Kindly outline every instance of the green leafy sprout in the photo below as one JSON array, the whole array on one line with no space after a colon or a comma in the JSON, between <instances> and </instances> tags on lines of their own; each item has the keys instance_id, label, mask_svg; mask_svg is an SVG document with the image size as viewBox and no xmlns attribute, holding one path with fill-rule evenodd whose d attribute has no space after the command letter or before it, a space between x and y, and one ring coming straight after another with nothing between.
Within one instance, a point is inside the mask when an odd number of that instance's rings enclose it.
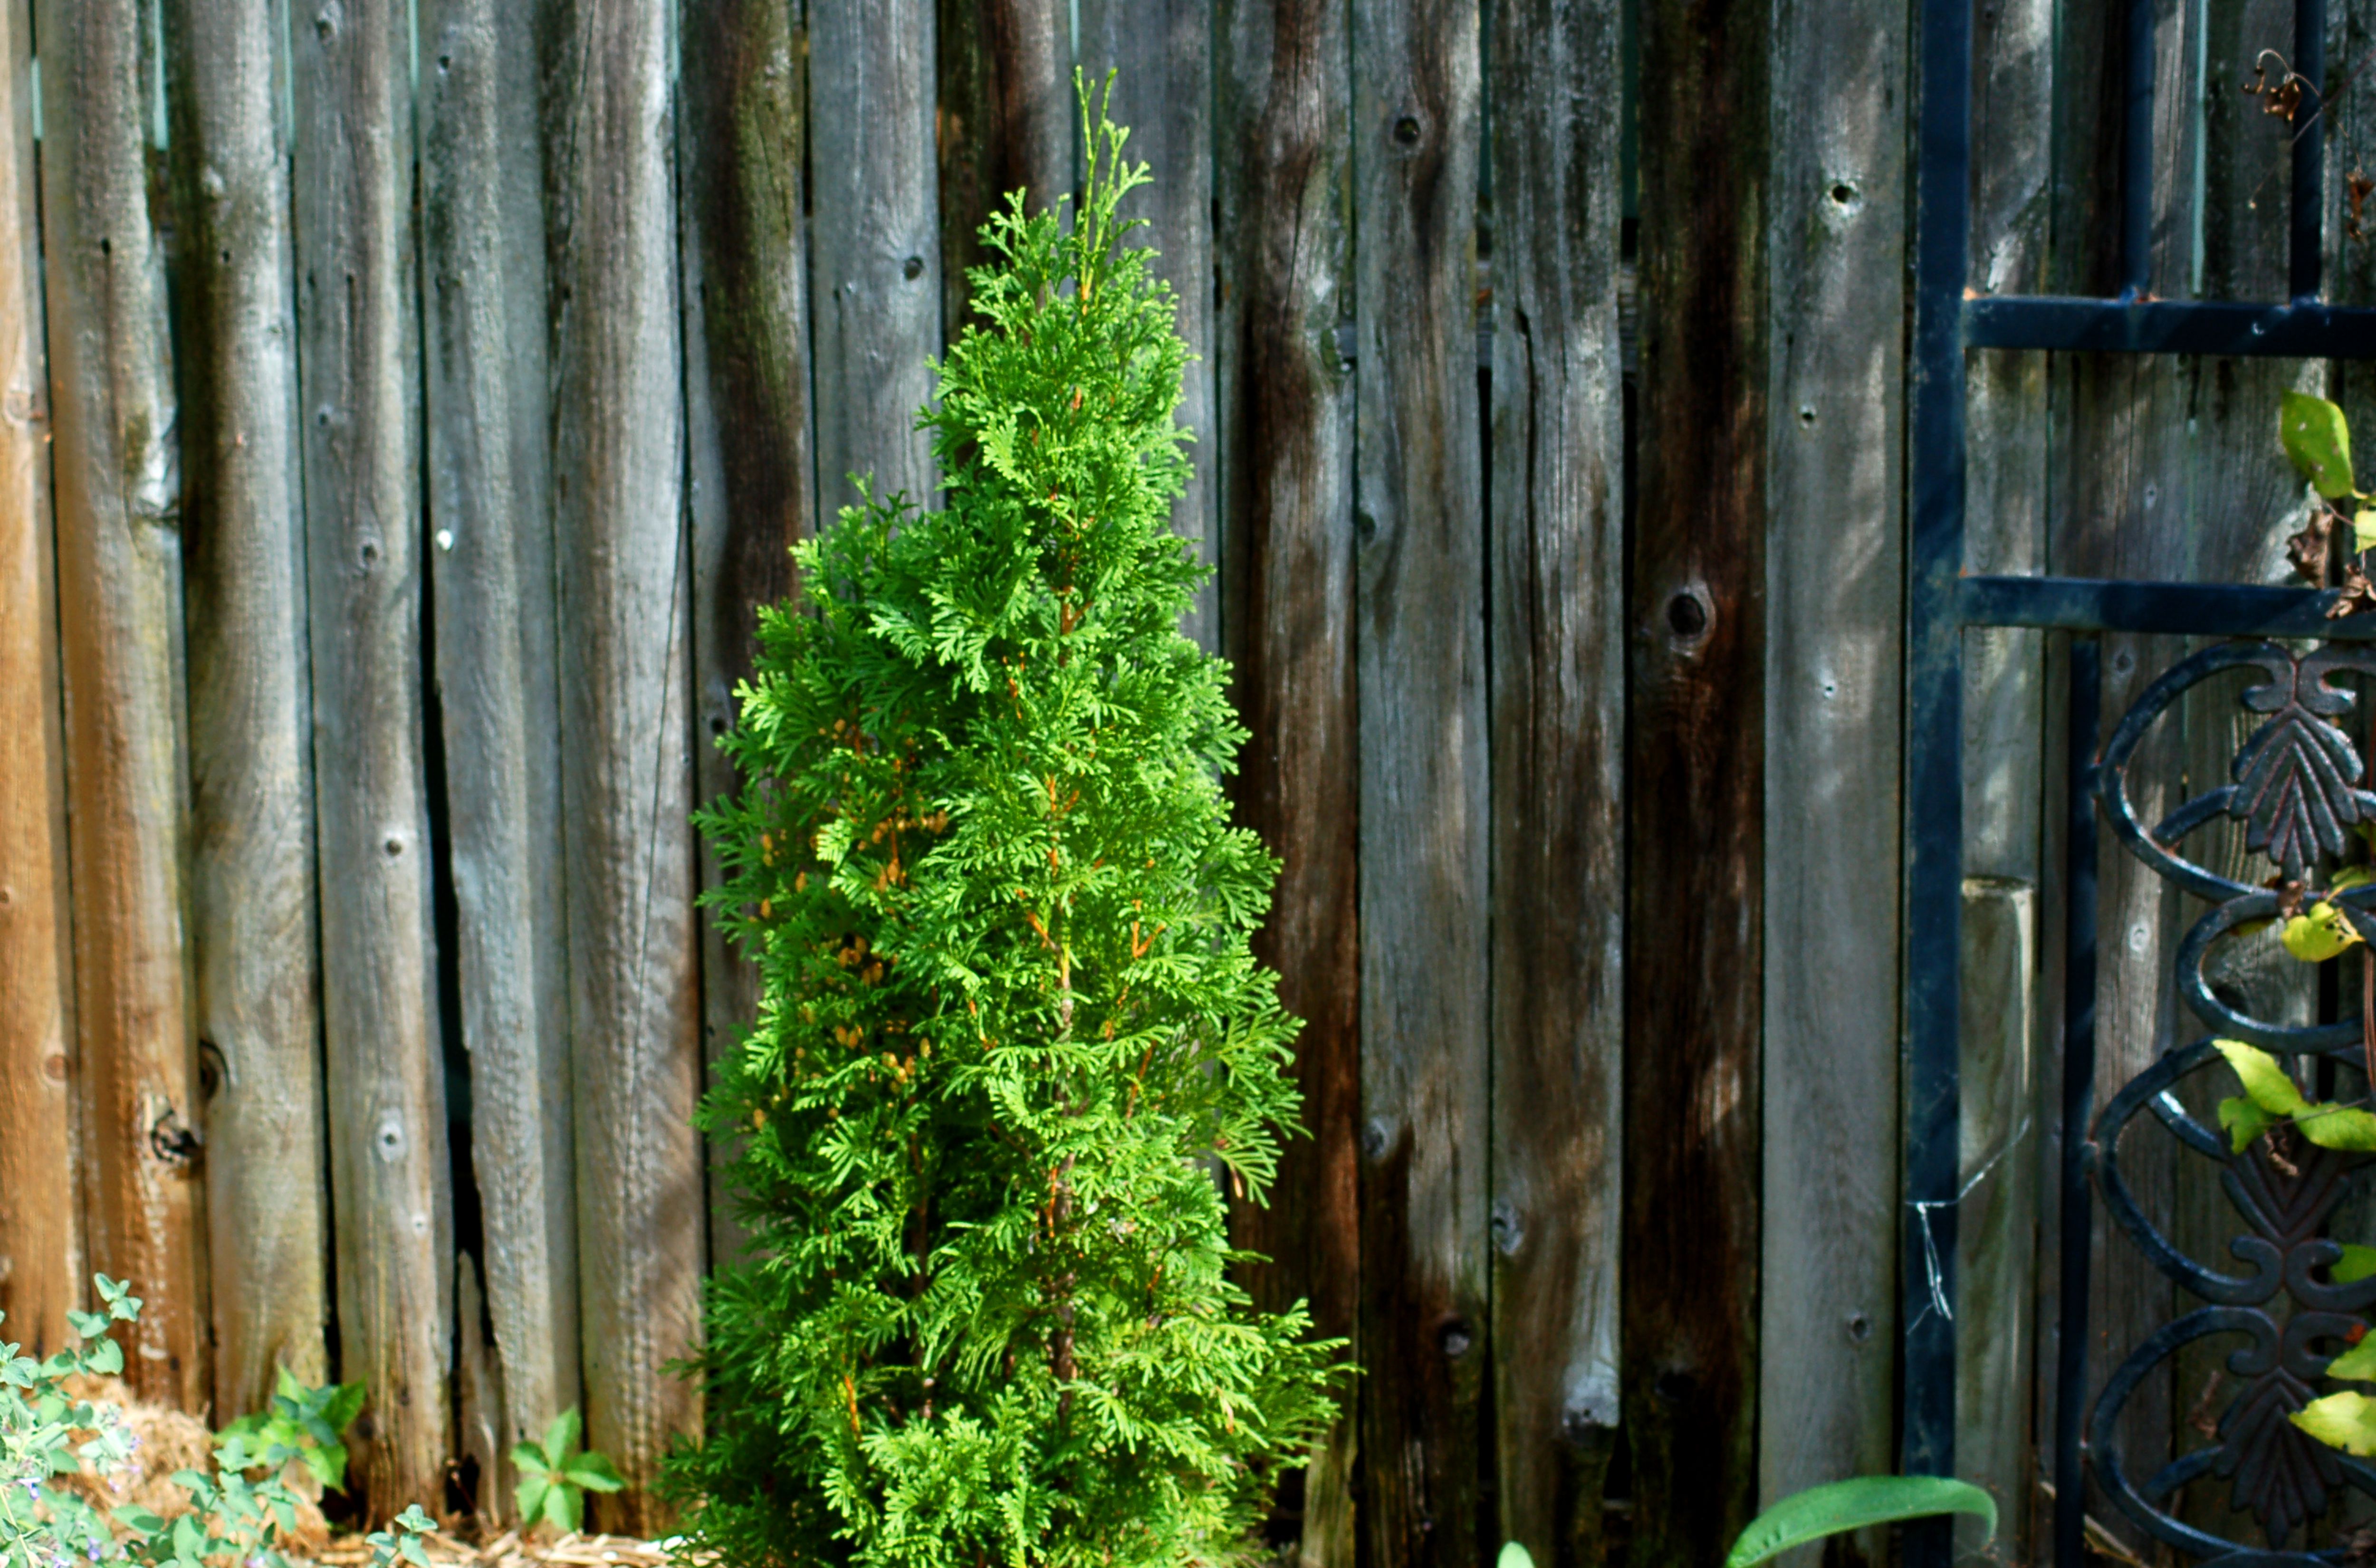
<instances>
[{"instance_id":1,"label":"green leafy sprout","mask_svg":"<svg viewBox=\"0 0 2376 1568\"><path fill-rule=\"evenodd\" d=\"M302 1465L325 1489L344 1491L348 1451L342 1438L362 1409L365 1387L361 1382L309 1388L284 1366L278 1369L277 1389L265 1409L238 1419L217 1434L218 1440L244 1439L262 1466L276 1469L292 1462Z\"/></svg>"},{"instance_id":2,"label":"green leafy sprout","mask_svg":"<svg viewBox=\"0 0 2376 1568\"><path fill-rule=\"evenodd\" d=\"M521 1477L515 1493L523 1529L548 1521L564 1533L576 1531L582 1524L585 1494L588 1491L610 1493L622 1490L624 1482L608 1457L597 1451L576 1449L581 1429L580 1413L575 1406L553 1420L541 1443L521 1442L514 1446L510 1455Z\"/></svg>"},{"instance_id":3,"label":"green leafy sprout","mask_svg":"<svg viewBox=\"0 0 2376 1568\"><path fill-rule=\"evenodd\" d=\"M118 1486L132 1468L138 1441L119 1404L76 1398L65 1386L76 1376L118 1376L125 1367L121 1347L110 1336L115 1324L137 1322L143 1302L125 1284L101 1274L93 1279L103 1311L67 1313L77 1341L42 1360L22 1355L18 1345L0 1342L0 1568L65 1568L75 1562L142 1564L149 1568L201 1568L230 1560L252 1568L291 1568L279 1545L295 1530L298 1499L280 1479L281 1461L250 1446L251 1433L224 1433L211 1469L184 1468L170 1478L188 1497L189 1511L170 1519L131 1503L102 1513L61 1479L89 1476L109 1486ZM390 1568L400 1558L419 1568L430 1564L418 1538L435 1524L415 1505L387 1531L370 1536L374 1568ZM250 1481L247 1471L267 1469L263 1479Z\"/></svg>"}]
</instances>

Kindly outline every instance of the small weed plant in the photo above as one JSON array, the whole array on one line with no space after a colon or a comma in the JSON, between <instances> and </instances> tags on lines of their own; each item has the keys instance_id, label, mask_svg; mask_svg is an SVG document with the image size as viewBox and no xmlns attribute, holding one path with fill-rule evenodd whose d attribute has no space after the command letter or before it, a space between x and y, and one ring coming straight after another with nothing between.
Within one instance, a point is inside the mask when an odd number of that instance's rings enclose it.
<instances>
[{"instance_id":1,"label":"small weed plant","mask_svg":"<svg viewBox=\"0 0 2376 1568\"><path fill-rule=\"evenodd\" d=\"M936 512L870 494L797 553L802 601L763 612L757 665L725 746L745 788L699 819L730 874L709 905L756 960L764 989L756 1025L722 1064L705 1123L739 1140L732 1173L759 1261L712 1283L706 1356L709 1440L671 1467L693 1540L734 1563L1150 1568L1246 1560L1272 1477L1301 1461L1331 1413L1336 1345L1313 1341L1304 1311L1259 1312L1230 1277L1224 1184L1259 1198L1298 1105L1285 1069L1295 1025L1248 948L1277 870L1253 835L1230 826L1219 780L1243 737L1224 698L1225 670L1176 630L1204 574L1169 524L1187 469L1175 417L1185 361L1170 296L1116 210L1146 174L1082 91L1088 178L1073 220L1027 213L1019 192L983 231L993 263L971 274L978 315L938 371L938 408L924 412L946 498Z\"/></svg>"},{"instance_id":2,"label":"small weed plant","mask_svg":"<svg viewBox=\"0 0 2376 1568\"><path fill-rule=\"evenodd\" d=\"M0 1343L0 1568L63 1568L113 1562L199 1568L201 1564L241 1563L252 1568L289 1568L277 1544L295 1529L297 1499L279 1479L280 1464L250 1448L247 1435L226 1435L210 1472L186 1468L171 1478L189 1496L191 1510L169 1521L147 1509L127 1504L102 1513L63 1479L89 1476L117 1488L134 1465L137 1443L120 1406L75 1396L70 1379L115 1376L125 1368L121 1348L110 1336L113 1324L137 1321L142 1303L125 1285L101 1275L94 1280L103 1312L70 1313L77 1342L42 1360L20 1355L18 1345ZM390 1529L369 1538L376 1568L389 1568L398 1558L429 1568L419 1537L434 1524L415 1506ZM246 1479L247 1470L266 1469L262 1480Z\"/></svg>"},{"instance_id":3,"label":"small weed plant","mask_svg":"<svg viewBox=\"0 0 2376 1568\"><path fill-rule=\"evenodd\" d=\"M552 1420L541 1443L519 1443L510 1455L521 1477L515 1494L523 1530L546 1521L564 1532L577 1531L583 1520L585 1494L589 1491L607 1493L622 1491L624 1483L610 1459L602 1453L577 1449L582 1418L575 1406Z\"/></svg>"},{"instance_id":4,"label":"small weed plant","mask_svg":"<svg viewBox=\"0 0 2376 1568\"><path fill-rule=\"evenodd\" d=\"M301 1466L325 1489L343 1491L348 1452L343 1436L360 1414L364 1399L364 1384L358 1383L309 1387L283 1366L278 1369L276 1391L264 1410L242 1417L216 1434L220 1443L239 1439L262 1467L277 1472L291 1462Z\"/></svg>"}]
</instances>

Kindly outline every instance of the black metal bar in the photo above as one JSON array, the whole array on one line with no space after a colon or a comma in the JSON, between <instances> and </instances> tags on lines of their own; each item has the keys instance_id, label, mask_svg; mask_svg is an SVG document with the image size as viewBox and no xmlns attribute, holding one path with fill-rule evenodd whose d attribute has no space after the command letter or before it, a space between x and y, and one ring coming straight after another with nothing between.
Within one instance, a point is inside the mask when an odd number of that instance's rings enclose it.
<instances>
[{"instance_id":1,"label":"black metal bar","mask_svg":"<svg viewBox=\"0 0 2376 1568\"><path fill-rule=\"evenodd\" d=\"M1966 624L2228 636L2302 637L2350 641L2376 640L2376 615L2364 614L2329 620L2323 612L2336 598L2334 591L2252 585L2187 584L2049 577L1972 576L1962 580L1961 616Z\"/></svg>"},{"instance_id":2,"label":"black metal bar","mask_svg":"<svg viewBox=\"0 0 2376 1568\"><path fill-rule=\"evenodd\" d=\"M2094 1105L2097 907L2097 815L2093 773L2100 727L2100 647L2094 636L2071 638L2068 683L2069 789L2066 856L2066 944L2060 1214L2060 1294L2055 1452L2054 1562L2057 1568L2084 1568L2085 1466L2080 1439L2085 1417L2092 1211L2085 1148Z\"/></svg>"},{"instance_id":3,"label":"black metal bar","mask_svg":"<svg viewBox=\"0 0 2376 1568\"><path fill-rule=\"evenodd\" d=\"M1904 1221L1901 1258L1901 1469L1907 1474L1953 1475L1955 1423L1954 1257L1960 1157L1959 1038L1963 789L1960 582L1964 550L1966 448L1963 313L1969 236L1971 0L1924 0L1919 44L1919 159L1916 196L1914 315L1909 362L1910 522L1907 560L1905 773L1901 829L1905 861ZM1954 1557L1952 1526L1942 1518L1909 1526L1900 1543L1905 1568L1947 1568Z\"/></svg>"},{"instance_id":4,"label":"black metal bar","mask_svg":"<svg viewBox=\"0 0 2376 1568\"><path fill-rule=\"evenodd\" d=\"M2153 120L2155 102L2154 0L2130 0L2126 14L2125 61L2125 110L2122 149L2121 284L2124 298L2140 298L2150 291L2153 207Z\"/></svg>"},{"instance_id":5,"label":"black metal bar","mask_svg":"<svg viewBox=\"0 0 2376 1568\"><path fill-rule=\"evenodd\" d=\"M2323 54L2326 23L2326 0L2296 0L2294 69L2311 84L2304 100L2306 112L2297 115L2292 150L2289 254L2289 294L2296 302L2315 299L2321 285L2323 203L2323 147L2327 126Z\"/></svg>"},{"instance_id":6,"label":"black metal bar","mask_svg":"<svg viewBox=\"0 0 2376 1568\"><path fill-rule=\"evenodd\" d=\"M2139 302L2060 296L1997 296L1970 300L1964 308L1966 344L1979 348L2296 358L2376 359L2376 308L2331 306L2311 302L2288 305L2215 302Z\"/></svg>"}]
</instances>

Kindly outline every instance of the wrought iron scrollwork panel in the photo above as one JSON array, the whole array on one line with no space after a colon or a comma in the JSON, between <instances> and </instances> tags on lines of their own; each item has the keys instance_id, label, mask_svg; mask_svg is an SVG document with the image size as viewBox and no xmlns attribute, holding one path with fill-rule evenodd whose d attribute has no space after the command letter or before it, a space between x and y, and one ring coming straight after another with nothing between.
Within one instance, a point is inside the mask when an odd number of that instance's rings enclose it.
<instances>
[{"instance_id":1,"label":"wrought iron scrollwork panel","mask_svg":"<svg viewBox=\"0 0 2376 1568\"><path fill-rule=\"evenodd\" d=\"M2299 1145L2289 1155L2259 1139L2242 1155L2183 1105L2175 1091L2183 1078L2220 1060L2209 1038L2171 1049L2121 1088L2097 1116L2087 1149L2099 1197L2122 1231L2160 1274L2208 1303L2168 1324L2126 1356L2097 1396L2085 1428L2090 1471L2119 1509L2157 1541L2228 1568L2271 1568L2330 1561L2307 1546L2307 1531L2350 1486L2376 1498L2376 1467L2311 1440L2287 1419L2316 1396L2328 1363L2362 1324L2355 1314L2376 1306L2376 1278L2340 1284L2324 1276L2344 1254L2325 1227L2366 1158ZM2376 821L2363 758L2341 724L2355 698L2329 683L2341 671L2376 673L2376 653L2334 646L2299 653L2273 641L2218 644L2174 666L2148 688L2109 739L2094 778L2104 814L2130 851L2166 880L2213 904L2183 939L2176 959L2178 985L2190 1008L2217 1033L2287 1055L2326 1054L2358 1063L2360 1019L2306 1026L2250 1016L2213 991L2204 968L2215 944L2329 897L2361 935L2376 942L2376 885L2337 891L2327 885L2357 827ZM2265 718L2236 751L2228 782L2193 796L2147 828L2130 797L2130 769L2141 741L2190 689L2239 668L2264 676L2241 695L2245 708ZM2216 1421L2212 1443L2137 1479L2125 1469L2118 1443L2118 1418L2140 1383L2189 1345L2215 1336L2243 1336L2226 1366L2241 1384ZM2234 1269L2189 1255L2146 1212L2121 1171L2121 1136L2145 1110L2187 1149L2222 1165L2221 1184L2246 1229L2228 1242ZM2226 1482L2232 1507L2259 1523L2265 1547L2225 1539L2182 1522L2168 1510L2180 1487L2205 1478ZM2189 836L2222 821L2240 826L2245 848L2275 869L2269 883L2255 886L2219 873L2185 851Z\"/></svg>"}]
</instances>

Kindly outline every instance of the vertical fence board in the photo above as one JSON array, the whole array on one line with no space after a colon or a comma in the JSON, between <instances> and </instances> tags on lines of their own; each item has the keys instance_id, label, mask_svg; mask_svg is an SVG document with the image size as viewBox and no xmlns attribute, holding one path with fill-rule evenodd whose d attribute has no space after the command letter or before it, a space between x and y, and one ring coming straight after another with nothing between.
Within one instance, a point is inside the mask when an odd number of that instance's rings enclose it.
<instances>
[{"instance_id":1,"label":"vertical fence board","mask_svg":"<svg viewBox=\"0 0 2376 1568\"><path fill-rule=\"evenodd\" d=\"M2183 579L2189 573L2184 366L2173 361L2129 356L2066 356L2061 390L2069 424L2051 549L2054 572L2093 576ZM2125 112L2123 4L2074 0L2061 16L2065 64L2056 70L2056 96L2067 117L2058 183L2065 198L2055 220L2056 287L2104 294L2118 292L2121 120ZM2176 892L2106 834L2099 861L2097 1107L2177 1039L2181 1026L2171 970L2185 911ZM2181 0L2155 0L2153 286L2174 296L2188 291L2193 221L2197 17ZM2171 1285L2099 1210L2095 1223L2087 1398L2134 1346L2176 1314ZM2151 681L2184 652L2180 639L2115 636L2103 639L2103 713L2107 732ZM2172 1382L2167 1372L2148 1378L2128 1403L2121 1424L2121 1453L2135 1472L2147 1475L2173 1452ZM2175 1143L2157 1129L2139 1127L2123 1152L2122 1170L2148 1214L2171 1216L2176 1191ZM2166 722L2141 748L2131 777L2140 813L2152 821L2179 801L2183 754L2179 725ZM2134 1548L2143 1538L2120 1520L2107 1520Z\"/></svg>"},{"instance_id":2,"label":"vertical fence board","mask_svg":"<svg viewBox=\"0 0 2376 1568\"><path fill-rule=\"evenodd\" d=\"M2362 79L2348 91L2334 91L2325 117L2328 127L2325 166L2330 194L2325 238L2328 254L2326 297L2340 303L2365 304L2376 300L2376 192L2355 206L2341 190L2351 174L2376 174L2376 94L2368 89L2376 84ZM2376 44L2376 5L2370 0L2338 0L2329 6L2327 55L2330 67L2356 68ZM2352 429L2376 431L2376 365L2362 362L2335 365L2334 397L2344 406ZM2287 175L2272 179L2272 189Z\"/></svg>"},{"instance_id":3,"label":"vertical fence board","mask_svg":"<svg viewBox=\"0 0 2376 1568\"><path fill-rule=\"evenodd\" d=\"M1075 0L938 0L935 50L943 336L955 342L968 322L970 289L967 270L994 259L979 240L978 228L992 213L1004 211L1007 194L1023 189L1029 211L1041 211L1073 189L1079 125L1072 81L1071 13Z\"/></svg>"},{"instance_id":4,"label":"vertical fence board","mask_svg":"<svg viewBox=\"0 0 2376 1568\"><path fill-rule=\"evenodd\" d=\"M1239 1206L1235 1239L1270 1261L1246 1269L1248 1289L1268 1308L1308 1299L1318 1333L1348 1338L1355 1334L1360 1259L1358 1145L1360 1078L1352 436L1353 381L1338 344L1351 282L1347 202L1347 7L1343 0L1218 0L1216 122L1246 128L1224 144L1218 171L1219 471L1225 523L1221 619L1239 711L1254 737L1241 756L1237 810L1283 863L1269 921L1256 940L1258 956L1279 974L1282 1004L1302 1020L1294 1066L1310 1137L1288 1143L1269 1206ZM1357 1384L1341 1419L1280 1502L1281 1524L1299 1530L1296 1557L1307 1568L1350 1568L1356 1559L1353 1501Z\"/></svg>"},{"instance_id":5,"label":"vertical fence board","mask_svg":"<svg viewBox=\"0 0 2376 1568\"><path fill-rule=\"evenodd\" d=\"M1490 911L1482 489L1475 331L1476 191L1480 133L1478 15L1473 0L1391 0L1354 10L1351 132L1356 270L1356 657L1360 731L1362 1191L1361 1443L1368 1455L1361 1539L1375 1562L1468 1564L1483 1555L1483 1404L1490 1312L1487 1242L1490 1039L1486 986Z\"/></svg>"},{"instance_id":6,"label":"vertical fence board","mask_svg":"<svg viewBox=\"0 0 2376 1568\"><path fill-rule=\"evenodd\" d=\"M1179 422L1196 436L1186 493L1174 507L1174 526L1206 564L1219 566L1216 362L1220 353L1215 335L1212 0L1080 0L1078 57L1093 88L1115 71L1111 110L1116 122L1131 128L1128 157L1149 163L1155 181L1125 201L1124 215L1147 220L1144 240L1160 253L1155 269L1175 289L1178 329L1194 357L1185 368ZM1218 574L1201 591L1182 630L1208 651L1219 650L1219 579Z\"/></svg>"},{"instance_id":7,"label":"vertical fence board","mask_svg":"<svg viewBox=\"0 0 2376 1568\"><path fill-rule=\"evenodd\" d=\"M1618 1438L1622 1122L1623 784L1624 691L1622 387L1616 304L1621 122L1617 96L1598 89L1618 74L1620 9L1610 0L1496 0L1487 31L1494 221L1490 543L1491 812L1492 1351L1499 1537L1526 1544L1542 1568L1599 1562L1604 1474Z\"/></svg>"},{"instance_id":8,"label":"vertical fence board","mask_svg":"<svg viewBox=\"0 0 2376 1568\"><path fill-rule=\"evenodd\" d=\"M171 0L166 16L174 193L180 228L178 311L188 636L193 927L197 1036L208 1083L207 1134L216 1403L225 1416L263 1408L280 1364L313 1385L327 1379L328 1207L319 1033L312 745L289 176L279 118L279 30L271 9Z\"/></svg>"},{"instance_id":9,"label":"vertical fence board","mask_svg":"<svg viewBox=\"0 0 2376 1568\"><path fill-rule=\"evenodd\" d=\"M753 670L757 607L792 593L791 544L814 531L804 190L805 89L787 7L774 0L694 0L681 7L683 124L680 132L686 386L693 552L693 601L698 790L706 802L734 789L733 769L713 743L735 722L734 689ZM706 1051L713 1061L755 1021L760 993L755 968L704 921L702 962ZM710 1202L710 1254L722 1265L742 1250L742 1231L714 1176ZM714 859L704 857L703 882L715 885L722 875Z\"/></svg>"},{"instance_id":10,"label":"vertical fence board","mask_svg":"<svg viewBox=\"0 0 2376 1568\"><path fill-rule=\"evenodd\" d=\"M1761 1503L1814 1484L1893 1469L1898 1230L1899 842L1901 701L1903 331L1908 9L1897 4L1815 0L1778 6L1775 22L1769 323L1775 381L1770 410L1765 646L1764 1199L1759 1342L1774 1350L1759 1361ZM1879 1551L1880 1533L1870 1531L1835 1556ZM1812 1148L1827 1150L1821 1180L1800 1179Z\"/></svg>"},{"instance_id":11,"label":"vertical fence board","mask_svg":"<svg viewBox=\"0 0 2376 1568\"><path fill-rule=\"evenodd\" d=\"M2029 1562L2040 1434L2052 1431L2031 1379L2054 1358L2038 1348L2040 1273L2051 1253L2038 1217L2056 1203L2059 1143L2049 1108L2059 1107L2059 1071L2038 1051L2046 997L2037 984L2008 992L2009 964L2036 965L2037 949L2009 956L1977 945L1998 932L2001 900L1980 907L1966 897L1966 996L2026 997L2030 1016L1965 1028L1962 1057L1966 1129L2000 1134L1966 1165L1999 1158L1958 1224L1958 1473L1990 1491L2001 1514L1995 1540L1983 1549L1975 1522L1957 1523L1958 1561ZM1975 289L1996 293L2043 292L2050 182L2053 0L2002 0L1976 15L1973 135L1977 165L1967 266ZM1990 628L1965 634L1965 873L2002 892L2030 887L2027 940L2037 941L2037 890L2043 883L2045 682L2043 633ZM1968 570L2023 574L2042 568L2046 546L2047 355L1980 350L1967 359L1966 565ZM2026 1087L2029 1097L2016 1107L2001 1100Z\"/></svg>"},{"instance_id":12,"label":"vertical fence board","mask_svg":"<svg viewBox=\"0 0 2376 1568\"><path fill-rule=\"evenodd\" d=\"M1961 1023L1965 1062L1960 1169L1968 1190L1958 1215L1956 1296L1957 1475L1990 1491L2001 1510L1997 1541L1983 1543L1978 1527L1957 1529L1957 1560L1971 1562L2028 1562L2023 1549L2032 1501L2033 1449L2029 1432L2036 1324L2030 1294L2039 1171L2027 1142L2038 1090L2032 1041L2037 1013L2034 981L2036 894L2030 884L1999 878L1966 877L1963 892L1964 943Z\"/></svg>"},{"instance_id":13,"label":"vertical fence board","mask_svg":"<svg viewBox=\"0 0 2376 1568\"><path fill-rule=\"evenodd\" d=\"M1752 976L1761 969L1764 477L1766 357L1764 233L1769 20L1760 0L1644 0L1641 30L1641 139L1639 459L1628 623L1634 643L1629 776L1628 1125L1663 1133L1629 1141L1623 1292L1627 1365L1626 1414L1634 1484L1631 1559L1642 1566L1717 1562L1753 1508L1758 1347L1761 1016Z\"/></svg>"},{"instance_id":14,"label":"vertical fence board","mask_svg":"<svg viewBox=\"0 0 2376 1568\"><path fill-rule=\"evenodd\" d=\"M6 1337L39 1358L58 1349L71 1334L65 1313L83 1299L74 1136L71 936L48 416L31 93L31 0L0 3L0 1306Z\"/></svg>"},{"instance_id":15,"label":"vertical fence board","mask_svg":"<svg viewBox=\"0 0 2376 1568\"><path fill-rule=\"evenodd\" d=\"M303 461L313 667L324 991L341 1377L366 1383L370 1399L358 1454L369 1511L376 1518L441 1492L450 1438L452 1213L435 965L424 759L419 397L409 7L402 0L353 0L295 27L295 179Z\"/></svg>"},{"instance_id":16,"label":"vertical fence board","mask_svg":"<svg viewBox=\"0 0 2376 1568\"><path fill-rule=\"evenodd\" d=\"M561 638L571 660L562 702L582 1326L588 1442L615 1459L631 1490L600 1508L604 1526L649 1535L664 1515L647 1489L671 1440L698 1430L697 1394L662 1369L696 1345L704 1251L705 1164L691 1119L702 1072L692 828L690 595L683 493L683 436L673 195L670 10L664 0L573 0L562 12L547 83L546 149L554 293L554 469Z\"/></svg>"},{"instance_id":17,"label":"vertical fence board","mask_svg":"<svg viewBox=\"0 0 2376 1568\"><path fill-rule=\"evenodd\" d=\"M420 14L425 409L432 587L462 1040L471 1065L470 1161L481 1211L483 1302L500 1357L481 1368L493 1396L473 1398L463 1437L486 1428L493 1467L481 1476L480 1499L495 1518L511 1507L507 1450L580 1401L577 1273L561 790L560 697L549 441L545 244L536 135L538 90L533 10L492 0L430 0ZM457 1310L466 1362L482 1330L467 1300Z\"/></svg>"},{"instance_id":18,"label":"vertical fence board","mask_svg":"<svg viewBox=\"0 0 2376 1568\"><path fill-rule=\"evenodd\" d=\"M857 497L846 476L872 474L878 497L904 492L920 505L931 505L937 487L927 439L914 429L915 415L933 392L926 358L939 351L943 307L934 152L935 53L932 0L814 0L809 12L811 114L810 262L814 326L817 517L828 520Z\"/></svg>"},{"instance_id":19,"label":"vertical fence board","mask_svg":"<svg viewBox=\"0 0 2376 1568\"><path fill-rule=\"evenodd\" d=\"M201 1183L196 1156L197 1077L188 1008L185 938L186 862L181 656L182 557L163 256L148 209L145 133L154 89L146 16L135 0L36 5L45 89L42 178L61 647L65 698L86 1237L90 1266L130 1281L148 1304L131 1339L127 1380L142 1396L199 1410L209 1398Z\"/></svg>"}]
</instances>

